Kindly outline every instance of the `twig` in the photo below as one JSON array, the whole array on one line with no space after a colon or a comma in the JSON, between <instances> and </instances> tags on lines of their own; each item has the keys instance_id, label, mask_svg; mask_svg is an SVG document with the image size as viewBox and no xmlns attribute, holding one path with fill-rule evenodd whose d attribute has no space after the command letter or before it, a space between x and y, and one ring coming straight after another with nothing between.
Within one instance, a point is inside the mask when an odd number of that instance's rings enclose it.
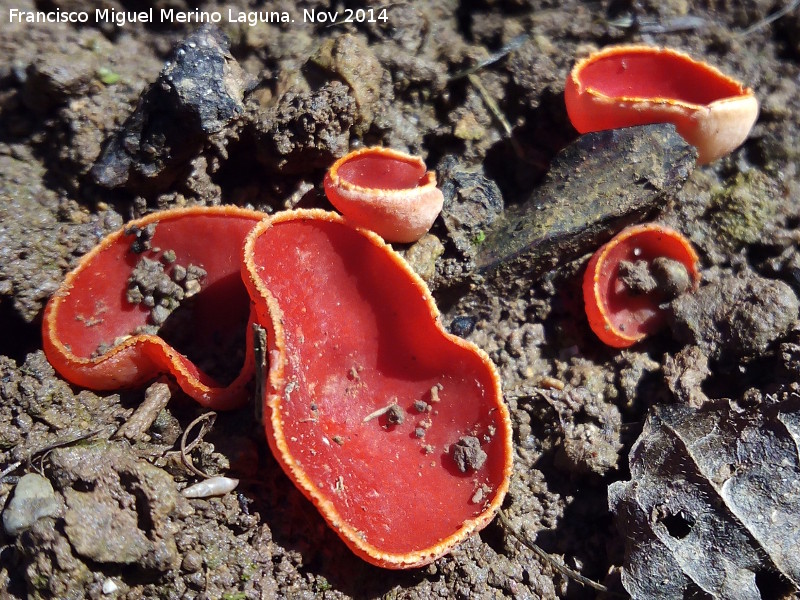
<instances>
[{"instance_id":1,"label":"twig","mask_svg":"<svg viewBox=\"0 0 800 600\"><path fill-rule=\"evenodd\" d=\"M799 6L800 6L800 0L794 0L783 8L758 21L745 29L737 32L737 37L744 37L762 28L767 26L791 12Z\"/></svg>"},{"instance_id":2,"label":"twig","mask_svg":"<svg viewBox=\"0 0 800 600\"><path fill-rule=\"evenodd\" d=\"M398 405L395 399L391 403L384 407L376 410L365 417L362 421L362 423L366 423L387 413L391 410Z\"/></svg>"},{"instance_id":3,"label":"twig","mask_svg":"<svg viewBox=\"0 0 800 600\"><path fill-rule=\"evenodd\" d=\"M68 446L78 442L86 440L108 431L108 425L100 428L84 433L79 434L65 439L60 440L43 447L31 454L27 460L29 466L33 466L33 461L39 459L39 467L40 472L44 470L44 459L55 449ZM105 438L108 439L108 432Z\"/></svg>"},{"instance_id":4,"label":"twig","mask_svg":"<svg viewBox=\"0 0 800 600\"><path fill-rule=\"evenodd\" d=\"M639 33L646 34L663 34L684 31L691 31L703 27L707 24L706 20L701 17L692 15L688 15L672 18L662 22L657 19L645 19L633 14L633 16L624 16L609 22L609 25L625 29L631 29Z\"/></svg>"},{"instance_id":5,"label":"twig","mask_svg":"<svg viewBox=\"0 0 800 600\"><path fill-rule=\"evenodd\" d=\"M511 137L512 127L494 100L483 85L477 75L469 74L467 76L469 81L478 91L482 99L494 116L499 122L507 135Z\"/></svg>"},{"instance_id":6,"label":"twig","mask_svg":"<svg viewBox=\"0 0 800 600\"><path fill-rule=\"evenodd\" d=\"M5 478L5 477L11 473L22 464L22 461L17 461L12 463L5 468L0 474L0 484Z\"/></svg>"},{"instance_id":7,"label":"twig","mask_svg":"<svg viewBox=\"0 0 800 600\"><path fill-rule=\"evenodd\" d=\"M500 511L497 516L509 532L524 545L535 553L538 557L546 562L562 574L580 584L616 597L624 598L626 596L610 591L607 587L584 576L558 561L552 556L530 540L515 528L503 511Z\"/></svg>"},{"instance_id":8,"label":"twig","mask_svg":"<svg viewBox=\"0 0 800 600\"><path fill-rule=\"evenodd\" d=\"M191 451L200 443L205 435L213 426L217 415L216 412L211 411L201 415L189 424L181 437L180 450L181 458L184 465L195 474L206 479L213 477L194 465L190 455ZM195 438L188 446L186 442L189 433L198 423L202 423L200 430Z\"/></svg>"},{"instance_id":9,"label":"twig","mask_svg":"<svg viewBox=\"0 0 800 600\"><path fill-rule=\"evenodd\" d=\"M124 437L132 441L138 440L151 426L161 411L165 408L171 397L171 391L168 384L161 382L156 382L147 388L143 402L134 412L128 420L120 426L118 430L112 435L112 439L118 439Z\"/></svg>"},{"instance_id":10,"label":"twig","mask_svg":"<svg viewBox=\"0 0 800 600\"><path fill-rule=\"evenodd\" d=\"M530 38L529 34L525 33L515 37L507 44L500 49L474 65L456 73L448 79L452 81L471 75L488 66L497 62L523 45Z\"/></svg>"},{"instance_id":11,"label":"twig","mask_svg":"<svg viewBox=\"0 0 800 600\"><path fill-rule=\"evenodd\" d=\"M500 124L509 140L511 145L518 157L524 158L524 154L523 150L516 139L512 134L512 127L499 107L483 85L478 76L474 74L467 75L469 81L477 90L483 101Z\"/></svg>"}]
</instances>

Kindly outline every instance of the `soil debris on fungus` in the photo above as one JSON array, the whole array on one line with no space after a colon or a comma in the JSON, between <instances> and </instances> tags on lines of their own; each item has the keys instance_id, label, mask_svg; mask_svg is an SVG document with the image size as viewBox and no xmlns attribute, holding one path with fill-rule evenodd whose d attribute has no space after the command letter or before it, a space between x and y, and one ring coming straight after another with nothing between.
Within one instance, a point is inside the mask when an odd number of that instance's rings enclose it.
<instances>
[{"instance_id":1,"label":"soil debris on fungus","mask_svg":"<svg viewBox=\"0 0 800 600\"><path fill-rule=\"evenodd\" d=\"M691 287L692 282L687 269L681 262L665 257L657 257L651 261L639 260L632 261L624 260L619 263L619 279L631 294L650 294L657 290L661 292L662 297L666 300L671 300L685 292Z\"/></svg>"},{"instance_id":2,"label":"soil debris on fungus","mask_svg":"<svg viewBox=\"0 0 800 600\"><path fill-rule=\"evenodd\" d=\"M158 223L151 223L143 227L133 225L125 229L125 235L135 236L131 244L131 251L136 254L141 254L146 251L151 249L151 240L155 232Z\"/></svg>"},{"instance_id":3,"label":"soil debris on fungus","mask_svg":"<svg viewBox=\"0 0 800 600\"><path fill-rule=\"evenodd\" d=\"M252 355L252 337L245 335L251 309L240 276L238 253L217 251L212 242L237 246L243 242L244 236L265 214L232 207L194 207L151 214L107 236L82 259L47 305L42 325L45 350L50 361L73 382L97 389L112 389L144 383L158 373L169 371L184 391L202 404L214 408L226 408L242 403L253 372ZM153 223L159 224L150 237L152 258L140 254L135 264L131 265L129 231L145 231ZM211 366L224 364L224 377L216 378L200 371L209 355L216 357ZM179 306L189 309L180 326L174 325L174 333L167 325L167 317ZM161 246L176 253L168 272L159 258ZM131 310L118 302L120 297L150 310ZM78 319L82 315L96 313L101 309L103 319ZM224 342L236 349L218 354ZM173 343L185 348L184 353L174 352ZM82 322L84 327L75 327L74 321ZM181 264L188 265L182 270L174 268ZM191 302L180 303L191 295Z\"/></svg>"},{"instance_id":4,"label":"soil debris on fungus","mask_svg":"<svg viewBox=\"0 0 800 600\"><path fill-rule=\"evenodd\" d=\"M199 266L190 264L186 267L174 263L171 268L171 273L167 273L162 262L157 260L152 260L143 255L137 263L130 276L126 293L126 300L132 304L141 304L150 309L149 319L151 324L157 326L162 326L170 314L178 308L183 300L191 297L200 292L203 279L207 276L207 272Z\"/></svg>"},{"instance_id":5,"label":"soil debris on fungus","mask_svg":"<svg viewBox=\"0 0 800 600\"><path fill-rule=\"evenodd\" d=\"M479 439L473 436L464 436L455 444L451 448L453 460L461 473L465 473L479 470L484 464L487 458L487 454L481 447Z\"/></svg>"},{"instance_id":6,"label":"soil debris on fungus","mask_svg":"<svg viewBox=\"0 0 800 600\"><path fill-rule=\"evenodd\" d=\"M675 296L696 288L699 283L698 256L688 240L678 232L655 223L649 223L628 227L616 235L593 254L586 267L583 279L583 294L586 313L591 330L606 344L620 348L628 347L661 329L666 319L665 306Z\"/></svg>"}]
</instances>

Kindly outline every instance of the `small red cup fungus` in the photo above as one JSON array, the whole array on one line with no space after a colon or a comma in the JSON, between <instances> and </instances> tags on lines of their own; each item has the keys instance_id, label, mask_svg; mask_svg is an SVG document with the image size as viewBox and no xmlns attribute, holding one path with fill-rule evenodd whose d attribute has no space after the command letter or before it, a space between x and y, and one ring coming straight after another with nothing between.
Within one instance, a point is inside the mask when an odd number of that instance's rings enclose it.
<instances>
[{"instance_id":1,"label":"small red cup fungus","mask_svg":"<svg viewBox=\"0 0 800 600\"><path fill-rule=\"evenodd\" d=\"M265 428L271 448L282 468L354 553L377 566L399 569L425 565L449 551L457 543L489 523L500 506L509 484L512 462L510 417L501 395L499 377L489 357L475 346L442 330L437 309L425 284L393 250L372 232L355 228L338 215L320 210L281 212L252 231L245 242L243 275L261 323L268 329L269 367L264 402Z\"/></svg>"},{"instance_id":2,"label":"small red cup fungus","mask_svg":"<svg viewBox=\"0 0 800 600\"><path fill-rule=\"evenodd\" d=\"M729 153L744 142L758 116L758 102L752 90L711 66L673 49L634 45L608 46L577 62L566 81L565 100L568 114L575 128L581 133L662 122L673 123L681 136L698 150L698 164L707 164Z\"/></svg>"},{"instance_id":3,"label":"small red cup fungus","mask_svg":"<svg viewBox=\"0 0 800 600\"><path fill-rule=\"evenodd\" d=\"M687 239L678 232L657 224L645 224L626 228L595 252L588 263L583 280L583 292L586 312L591 329L605 344L619 348L628 347L661 328L664 323L664 313L660 305L674 297L699 285L698 256Z\"/></svg>"},{"instance_id":4,"label":"small red cup fungus","mask_svg":"<svg viewBox=\"0 0 800 600\"><path fill-rule=\"evenodd\" d=\"M415 242L428 231L443 207L443 194L436 186L435 173L428 170L421 158L386 148L372 147L353 151L335 162L326 175L324 182L325 192L329 200L352 224L374 231L390 242Z\"/></svg>"},{"instance_id":5,"label":"small red cup fungus","mask_svg":"<svg viewBox=\"0 0 800 600\"><path fill-rule=\"evenodd\" d=\"M201 404L212 409L232 409L246 401L246 387L253 374L252 344L247 325L250 312L248 295L240 276L242 245L247 234L265 215L254 211L230 207L194 207L151 214L106 237L81 260L46 306L43 321L43 347L49 361L66 379L80 386L101 390L138 386L164 372L170 372L183 391ZM228 384L221 384L164 340L164 329L180 315L181 328L175 334L187 348L204 349L209 354L229 352L239 356L239 373Z\"/></svg>"}]
</instances>

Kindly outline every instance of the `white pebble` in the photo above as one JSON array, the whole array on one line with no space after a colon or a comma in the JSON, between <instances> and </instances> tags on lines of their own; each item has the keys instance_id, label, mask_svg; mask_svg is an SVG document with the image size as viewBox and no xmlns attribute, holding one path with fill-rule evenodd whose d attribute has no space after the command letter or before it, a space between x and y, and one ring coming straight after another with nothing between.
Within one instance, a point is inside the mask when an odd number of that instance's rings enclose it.
<instances>
[{"instance_id":1,"label":"white pebble","mask_svg":"<svg viewBox=\"0 0 800 600\"><path fill-rule=\"evenodd\" d=\"M104 581L102 588L102 593L105 595L109 595L114 593L119 590L119 586L114 580L109 578Z\"/></svg>"}]
</instances>

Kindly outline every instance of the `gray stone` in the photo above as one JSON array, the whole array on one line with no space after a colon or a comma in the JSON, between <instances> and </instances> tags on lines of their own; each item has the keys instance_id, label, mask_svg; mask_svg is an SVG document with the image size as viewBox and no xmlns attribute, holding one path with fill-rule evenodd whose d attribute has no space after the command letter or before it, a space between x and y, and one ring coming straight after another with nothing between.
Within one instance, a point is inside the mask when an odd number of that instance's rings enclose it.
<instances>
[{"instance_id":1,"label":"gray stone","mask_svg":"<svg viewBox=\"0 0 800 600\"><path fill-rule=\"evenodd\" d=\"M671 124L658 124L585 134L558 154L552 163L546 179L525 202L509 208L485 230L485 239L480 245L475 261L478 269L492 278L500 290L512 294L529 288L531 281L557 266L595 249L627 225L641 221L656 214L683 185L694 168L696 152L676 132Z\"/></svg>"},{"instance_id":2,"label":"gray stone","mask_svg":"<svg viewBox=\"0 0 800 600\"><path fill-rule=\"evenodd\" d=\"M31 473L21 477L15 489L13 496L4 510L2 519L5 532L11 536L15 536L32 525L41 518L57 516L60 506L59 501L49 480L35 473Z\"/></svg>"}]
</instances>

